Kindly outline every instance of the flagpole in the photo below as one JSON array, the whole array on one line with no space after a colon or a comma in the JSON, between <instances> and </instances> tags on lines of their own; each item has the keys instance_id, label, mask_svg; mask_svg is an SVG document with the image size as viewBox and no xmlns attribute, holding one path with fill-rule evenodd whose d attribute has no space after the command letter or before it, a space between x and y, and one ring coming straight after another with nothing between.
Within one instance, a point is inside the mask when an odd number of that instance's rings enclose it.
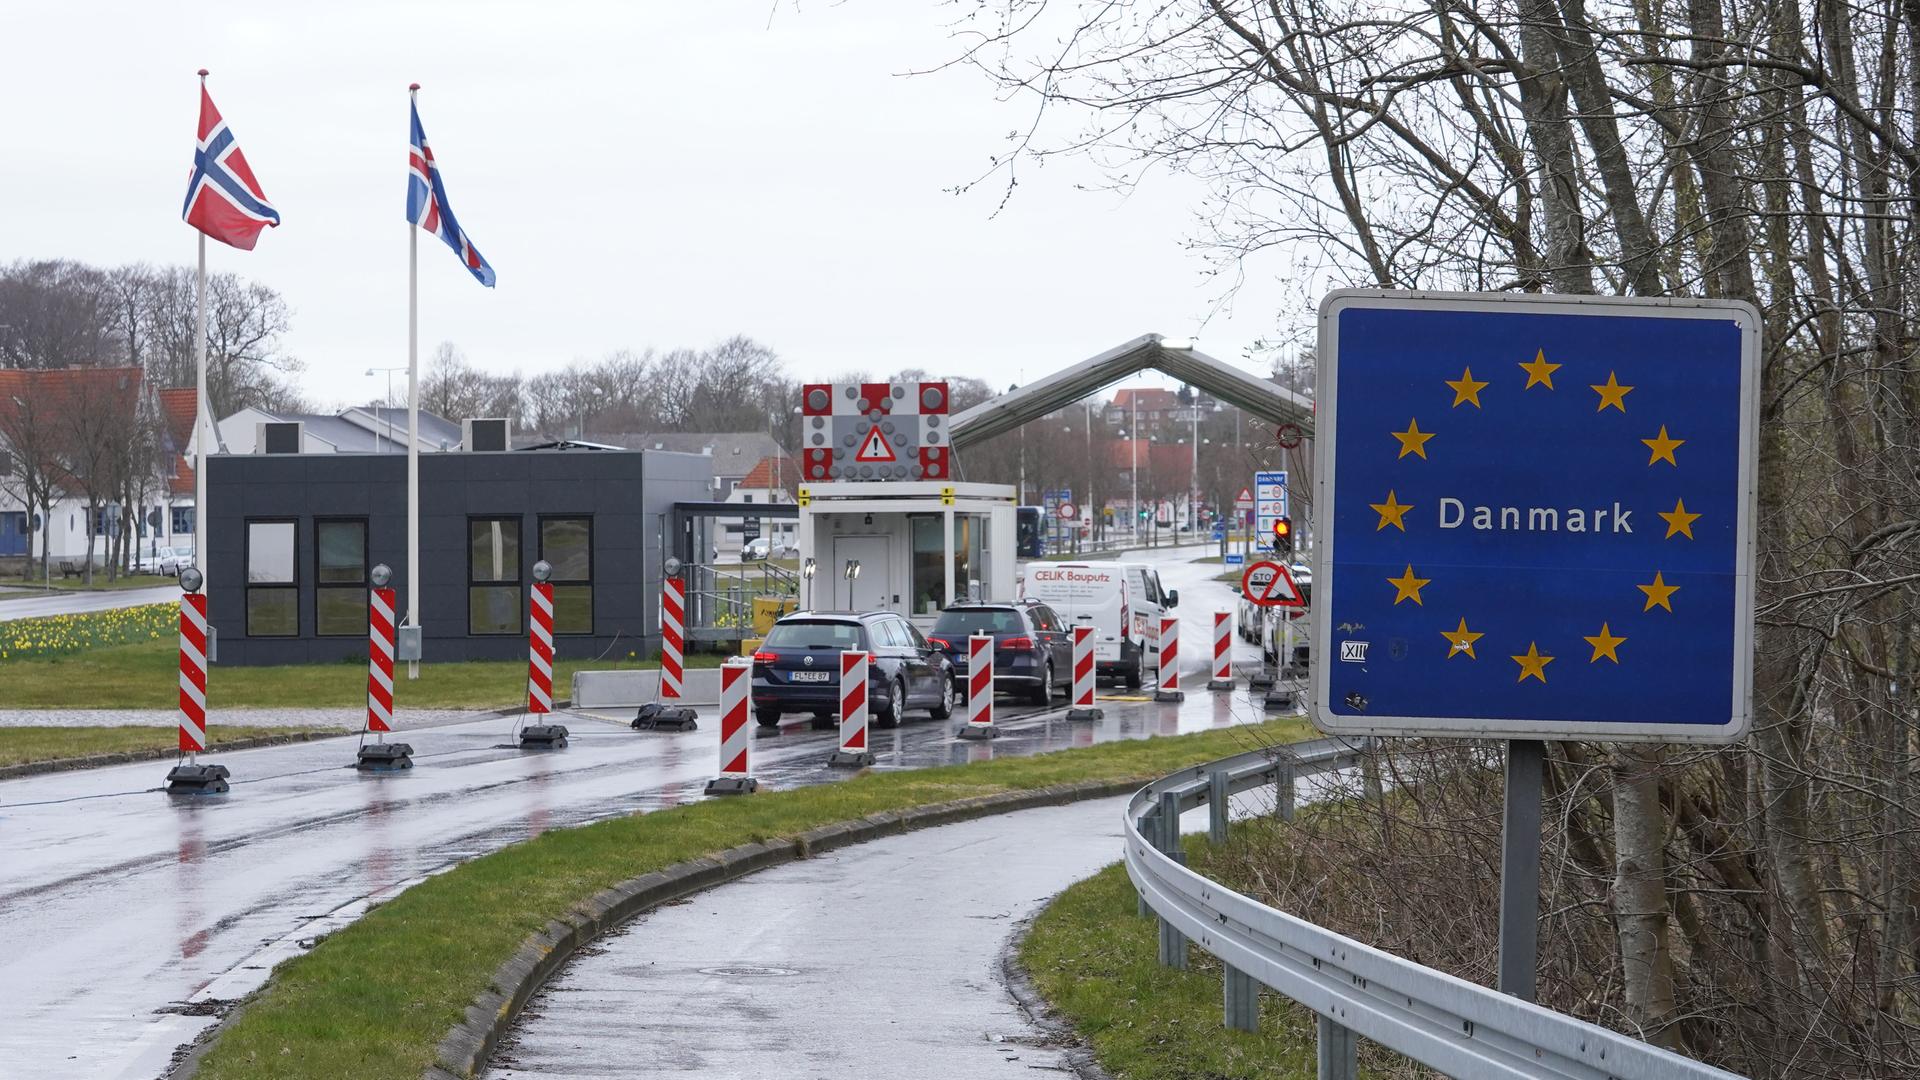
<instances>
[{"instance_id":1,"label":"flagpole","mask_svg":"<svg viewBox=\"0 0 1920 1080\"><path fill-rule=\"evenodd\" d=\"M407 451L408 570L408 605L407 626L420 627L418 424L418 335L417 248L419 229L410 219L407 224L409 237L409 265L408 288L409 318L408 361L409 440ZM421 663L414 659L409 661L408 678L417 681ZM417 96L418 84L410 86L410 98Z\"/></svg>"},{"instance_id":2,"label":"flagpole","mask_svg":"<svg viewBox=\"0 0 1920 1080\"><path fill-rule=\"evenodd\" d=\"M209 565L207 542L208 507L207 480L209 450L207 434L211 424L210 400L207 391L207 340L206 327L208 311L206 256L206 234L197 230L197 256L195 341L196 359L196 424L194 437L195 461L194 564L201 568L204 594L211 594L211 575L205 571ZM200 68L199 74L203 87L209 71Z\"/></svg>"}]
</instances>

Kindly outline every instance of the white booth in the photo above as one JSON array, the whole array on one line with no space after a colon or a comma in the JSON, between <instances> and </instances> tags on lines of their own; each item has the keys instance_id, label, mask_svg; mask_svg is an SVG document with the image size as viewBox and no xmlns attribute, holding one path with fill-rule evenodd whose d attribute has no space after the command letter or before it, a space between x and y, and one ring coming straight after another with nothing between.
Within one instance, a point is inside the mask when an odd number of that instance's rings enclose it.
<instances>
[{"instance_id":1,"label":"white booth","mask_svg":"<svg viewBox=\"0 0 1920 1080\"><path fill-rule=\"evenodd\" d=\"M925 627L949 603L966 599L1007 601L1015 598L1016 542L1015 492L1013 486L978 483L844 481L808 484L799 488L797 536L800 562L816 561L811 583L803 581L802 606L819 610L892 610L907 615ZM847 568L857 561L859 574L849 580Z\"/></svg>"}]
</instances>

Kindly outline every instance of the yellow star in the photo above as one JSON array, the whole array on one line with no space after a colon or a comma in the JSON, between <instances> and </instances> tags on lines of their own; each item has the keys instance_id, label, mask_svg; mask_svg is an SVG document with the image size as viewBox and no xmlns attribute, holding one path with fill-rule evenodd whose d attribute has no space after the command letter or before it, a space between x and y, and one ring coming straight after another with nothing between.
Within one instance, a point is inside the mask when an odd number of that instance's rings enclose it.
<instances>
[{"instance_id":1,"label":"yellow star","mask_svg":"<svg viewBox=\"0 0 1920 1080\"><path fill-rule=\"evenodd\" d=\"M1606 384L1590 384L1590 388L1600 394L1600 403L1596 411L1601 411L1610 406L1614 407L1624 413L1624 396L1635 388L1630 385L1620 385L1615 374L1611 370Z\"/></svg>"},{"instance_id":2,"label":"yellow star","mask_svg":"<svg viewBox=\"0 0 1920 1080\"><path fill-rule=\"evenodd\" d=\"M1593 653L1589 663L1597 661L1604 656L1618 665L1619 659L1616 652L1617 646L1627 640L1624 636L1612 636L1608 624L1604 622L1598 635L1583 637L1593 647Z\"/></svg>"},{"instance_id":3,"label":"yellow star","mask_svg":"<svg viewBox=\"0 0 1920 1080\"><path fill-rule=\"evenodd\" d=\"M1520 666L1521 672L1517 682L1525 681L1528 677L1536 678L1543 683L1547 682L1544 675L1545 666L1556 658L1538 653L1536 643L1530 642L1528 654L1511 656Z\"/></svg>"},{"instance_id":4,"label":"yellow star","mask_svg":"<svg viewBox=\"0 0 1920 1080\"><path fill-rule=\"evenodd\" d=\"M1686 511L1683 499L1676 499L1675 509L1671 512L1661 512L1657 514L1669 523L1666 538L1671 538L1677 534L1682 535L1689 539L1694 539L1691 529L1693 522L1703 515Z\"/></svg>"},{"instance_id":5,"label":"yellow star","mask_svg":"<svg viewBox=\"0 0 1920 1080\"><path fill-rule=\"evenodd\" d=\"M1420 579L1415 576L1409 563L1401 578L1386 580L1397 588L1397 593L1394 602L1395 606L1403 600L1412 599L1417 605L1424 606L1420 595L1420 589L1430 583L1430 579Z\"/></svg>"},{"instance_id":6,"label":"yellow star","mask_svg":"<svg viewBox=\"0 0 1920 1080\"><path fill-rule=\"evenodd\" d=\"M1432 438L1434 433L1428 432L1420 432L1417 426L1417 420L1411 419L1407 431L1390 433L1401 442L1401 448L1397 458L1403 458L1411 453L1426 459L1425 443Z\"/></svg>"},{"instance_id":7,"label":"yellow star","mask_svg":"<svg viewBox=\"0 0 1920 1080\"><path fill-rule=\"evenodd\" d=\"M1670 596L1680 588L1665 584L1662 574L1657 571L1654 581L1647 585L1637 585L1636 587L1645 593L1647 598L1643 611L1650 611L1657 605L1672 613L1673 609L1670 602Z\"/></svg>"},{"instance_id":8,"label":"yellow star","mask_svg":"<svg viewBox=\"0 0 1920 1080\"><path fill-rule=\"evenodd\" d=\"M1528 372L1528 381L1523 389L1529 389L1538 384L1544 384L1549 390L1554 388L1550 375L1563 365L1555 363L1549 363L1544 360L1544 350L1538 350L1535 362L1518 364Z\"/></svg>"},{"instance_id":9,"label":"yellow star","mask_svg":"<svg viewBox=\"0 0 1920 1080\"><path fill-rule=\"evenodd\" d=\"M1470 402L1477 408L1482 406L1478 396L1479 391L1489 385L1488 382L1474 380L1470 367L1466 367L1460 380L1448 380L1444 382L1456 393L1452 405L1456 407L1464 402Z\"/></svg>"},{"instance_id":10,"label":"yellow star","mask_svg":"<svg viewBox=\"0 0 1920 1080\"><path fill-rule=\"evenodd\" d=\"M1440 632L1451 644L1447 654L1448 660L1458 653L1463 653L1473 659L1478 659L1474 649L1474 642L1484 636L1484 632L1471 632L1468 628L1463 617L1461 618L1457 630Z\"/></svg>"},{"instance_id":11,"label":"yellow star","mask_svg":"<svg viewBox=\"0 0 1920 1080\"><path fill-rule=\"evenodd\" d=\"M1375 530L1380 531L1390 524L1405 532L1404 517L1405 513L1412 508L1412 504L1398 504L1394 491L1390 490L1387 502L1383 504L1368 504L1381 516Z\"/></svg>"},{"instance_id":12,"label":"yellow star","mask_svg":"<svg viewBox=\"0 0 1920 1080\"><path fill-rule=\"evenodd\" d=\"M1657 437L1640 440L1651 449L1649 466L1664 458L1670 464L1677 466L1673 451L1687 440L1669 438L1666 426L1662 425Z\"/></svg>"}]
</instances>

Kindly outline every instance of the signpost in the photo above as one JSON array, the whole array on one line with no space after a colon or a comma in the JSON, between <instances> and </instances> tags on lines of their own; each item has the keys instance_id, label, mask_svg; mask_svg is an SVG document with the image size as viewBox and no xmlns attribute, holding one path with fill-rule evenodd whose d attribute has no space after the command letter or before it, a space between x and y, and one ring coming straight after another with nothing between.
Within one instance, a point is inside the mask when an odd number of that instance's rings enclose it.
<instances>
[{"instance_id":1,"label":"signpost","mask_svg":"<svg viewBox=\"0 0 1920 1080\"><path fill-rule=\"evenodd\" d=\"M1274 523L1277 519L1290 516L1288 504L1288 476L1285 470L1256 471L1254 488L1255 534L1263 544L1271 537Z\"/></svg>"},{"instance_id":2,"label":"signpost","mask_svg":"<svg viewBox=\"0 0 1920 1080\"><path fill-rule=\"evenodd\" d=\"M1315 584L1311 716L1328 733L1508 739L1501 922L1500 989L1531 999L1538 900L1539 799L1544 738L1723 743L1741 738L1750 723L1759 317L1737 302L1353 291L1333 293L1321 306L1318 371Z\"/></svg>"}]
</instances>

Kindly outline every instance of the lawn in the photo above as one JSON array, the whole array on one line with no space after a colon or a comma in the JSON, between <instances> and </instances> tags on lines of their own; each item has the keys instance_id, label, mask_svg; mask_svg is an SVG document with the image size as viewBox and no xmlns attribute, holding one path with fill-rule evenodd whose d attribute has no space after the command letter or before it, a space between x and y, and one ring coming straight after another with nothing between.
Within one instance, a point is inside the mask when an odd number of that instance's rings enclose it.
<instances>
[{"instance_id":1,"label":"lawn","mask_svg":"<svg viewBox=\"0 0 1920 1080\"><path fill-rule=\"evenodd\" d=\"M1089 1040L1101 1065L1112 1075L1139 1080L1308 1080L1316 1074L1314 1014L1271 992L1262 994L1259 1032L1242 1032L1224 1027L1222 969L1216 958L1193 946L1187 972L1163 967L1157 961L1157 920L1138 916L1136 895L1122 864L1116 864L1062 892L1036 920L1018 955L1042 996ZM1204 838L1188 837L1189 862L1203 873L1208 854Z\"/></svg>"},{"instance_id":2,"label":"lawn","mask_svg":"<svg viewBox=\"0 0 1920 1080\"><path fill-rule=\"evenodd\" d=\"M0 728L0 767L113 753L132 753L174 749L177 745L177 730L169 727L132 726L78 728L62 727L18 727ZM210 750L240 740L279 735L344 731L340 728L236 726L214 725L208 732Z\"/></svg>"},{"instance_id":3,"label":"lawn","mask_svg":"<svg viewBox=\"0 0 1920 1080\"><path fill-rule=\"evenodd\" d=\"M199 1069L202 1080L247 1080L356 1077L360 1080L416 1080L432 1062L436 1044L462 1019L465 1008L525 939L552 918L613 884L700 856L871 814L989 794L1093 780L1141 780L1249 748L1303 737L1306 727L1297 721L1274 721L1260 726L1221 729L1184 736L1121 741L1050 754L915 771L866 774L844 782L736 799L716 799L549 833L485 856L415 886L277 970L257 1000L221 1034Z\"/></svg>"}]
</instances>

